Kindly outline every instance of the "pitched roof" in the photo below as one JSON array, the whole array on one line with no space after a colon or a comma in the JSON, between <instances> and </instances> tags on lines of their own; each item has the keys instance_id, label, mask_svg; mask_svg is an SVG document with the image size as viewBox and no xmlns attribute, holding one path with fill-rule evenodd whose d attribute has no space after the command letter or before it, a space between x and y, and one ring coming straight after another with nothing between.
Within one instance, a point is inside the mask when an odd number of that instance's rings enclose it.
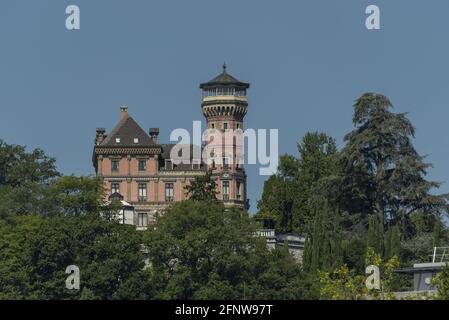
<instances>
[{"instance_id":1,"label":"pitched roof","mask_svg":"<svg viewBox=\"0 0 449 320\"><path fill-rule=\"evenodd\" d=\"M131 116L125 115L108 135L104 141L101 144L102 147L116 147L120 146L147 147L155 145L149 136L136 122ZM115 142L118 137L120 139L120 143ZM134 139L138 139L136 144Z\"/></svg>"},{"instance_id":2,"label":"pitched roof","mask_svg":"<svg viewBox=\"0 0 449 320\"><path fill-rule=\"evenodd\" d=\"M208 87L219 86L221 85L226 86L235 86L240 87L249 88L249 83L245 83L240 81L226 72L226 66L224 63L223 67L223 70L221 74L209 81L200 85L200 88L203 89Z\"/></svg>"}]
</instances>

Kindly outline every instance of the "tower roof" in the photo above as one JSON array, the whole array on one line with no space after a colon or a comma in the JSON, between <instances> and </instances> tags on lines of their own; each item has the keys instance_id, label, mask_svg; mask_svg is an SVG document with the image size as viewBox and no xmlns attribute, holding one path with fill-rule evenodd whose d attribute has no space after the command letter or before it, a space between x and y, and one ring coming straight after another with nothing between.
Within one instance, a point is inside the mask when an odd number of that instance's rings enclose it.
<instances>
[{"instance_id":1,"label":"tower roof","mask_svg":"<svg viewBox=\"0 0 449 320\"><path fill-rule=\"evenodd\" d=\"M128 146L147 147L155 145L149 136L136 122L132 117L126 114L115 127L101 144L102 147L111 147ZM121 141L118 144L117 141Z\"/></svg>"},{"instance_id":2,"label":"tower roof","mask_svg":"<svg viewBox=\"0 0 449 320\"><path fill-rule=\"evenodd\" d=\"M245 83L240 81L234 77L227 73L227 68L225 63L223 66L223 70L221 74L209 81L204 83L200 84L200 88L202 89L219 86L232 86L236 87L249 88L249 83Z\"/></svg>"}]
</instances>

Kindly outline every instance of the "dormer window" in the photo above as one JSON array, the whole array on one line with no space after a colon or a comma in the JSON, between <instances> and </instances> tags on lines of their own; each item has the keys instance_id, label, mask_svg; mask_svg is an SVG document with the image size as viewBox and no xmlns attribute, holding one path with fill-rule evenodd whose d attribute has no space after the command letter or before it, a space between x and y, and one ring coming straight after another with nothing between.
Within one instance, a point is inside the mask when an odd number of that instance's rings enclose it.
<instances>
[{"instance_id":1,"label":"dormer window","mask_svg":"<svg viewBox=\"0 0 449 320\"><path fill-rule=\"evenodd\" d=\"M139 142L139 138L134 138L134 144L138 144Z\"/></svg>"},{"instance_id":2,"label":"dormer window","mask_svg":"<svg viewBox=\"0 0 449 320\"><path fill-rule=\"evenodd\" d=\"M121 139L117 137L115 140L115 141L118 145L119 143L120 145Z\"/></svg>"},{"instance_id":3,"label":"dormer window","mask_svg":"<svg viewBox=\"0 0 449 320\"><path fill-rule=\"evenodd\" d=\"M171 159L169 160L165 160L165 169L168 170L173 170L173 164Z\"/></svg>"}]
</instances>

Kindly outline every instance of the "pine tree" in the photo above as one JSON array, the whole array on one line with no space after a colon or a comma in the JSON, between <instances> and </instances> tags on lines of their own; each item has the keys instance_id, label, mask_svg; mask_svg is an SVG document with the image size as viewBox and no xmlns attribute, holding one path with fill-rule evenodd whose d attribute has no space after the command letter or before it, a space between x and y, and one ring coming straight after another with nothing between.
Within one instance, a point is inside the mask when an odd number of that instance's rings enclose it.
<instances>
[{"instance_id":1,"label":"pine tree","mask_svg":"<svg viewBox=\"0 0 449 320\"><path fill-rule=\"evenodd\" d=\"M432 190L439 187L440 183L426 180L427 170L432 166L424 162L424 158L418 154L412 143L415 133L415 129L404 113L395 113L391 111L392 105L389 99L382 94L366 93L355 102L353 121L355 129L345 136L346 146L342 149L339 159L339 172L335 184L341 208L352 214L361 213L368 215L375 214L382 225L386 225L390 222L396 223L407 223L407 217L418 209L429 212L434 212L447 208L448 195L433 195Z\"/></svg>"}]
</instances>

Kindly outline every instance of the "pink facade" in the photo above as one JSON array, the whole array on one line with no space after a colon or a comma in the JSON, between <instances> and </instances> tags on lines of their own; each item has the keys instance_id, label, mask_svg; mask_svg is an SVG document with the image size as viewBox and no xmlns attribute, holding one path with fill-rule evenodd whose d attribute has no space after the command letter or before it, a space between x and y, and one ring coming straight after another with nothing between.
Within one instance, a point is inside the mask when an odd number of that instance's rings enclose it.
<instances>
[{"instance_id":1,"label":"pink facade","mask_svg":"<svg viewBox=\"0 0 449 320\"><path fill-rule=\"evenodd\" d=\"M154 221L154 216L172 203L186 199L185 188L197 176L206 174L209 169L216 183L218 200L222 200L227 205L235 205L241 207L247 207L246 191L246 175L243 167L236 165L235 156L237 148L233 139L227 149L222 138L222 146L216 150L213 163L202 163L199 167L187 166L165 165L170 159L170 151L173 145L159 144L157 140L159 129L151 128L147 134L129 115L127 107L121 107L120 121L108 135L103 128L97 129L96 141L94 150L93 161L97 176L103 179L107 197L114 191L120 193L124 200L135 207L135 224L139 226L144 223ZM220 130L223 134L228 129L243 129L243 120L247 110L246 90L250 84L243 83L228 75L225 66L222 74L210 81L201 85L203 92L202 110L207 122L207 128ZM223 159L230 163L221 163Z\"/></svg>"}]
</instances>

